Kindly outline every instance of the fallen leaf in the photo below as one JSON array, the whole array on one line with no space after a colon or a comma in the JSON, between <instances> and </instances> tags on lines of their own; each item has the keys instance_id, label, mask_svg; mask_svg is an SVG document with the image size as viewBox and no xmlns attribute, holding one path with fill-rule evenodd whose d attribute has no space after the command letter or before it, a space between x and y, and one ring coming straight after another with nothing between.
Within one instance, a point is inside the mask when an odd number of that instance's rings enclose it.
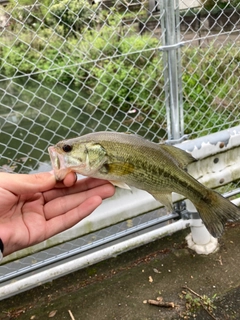
<instances>
[{"instance_id":1,"label":"fallen leaf","mask_svg":"<svg viewBox=\"0 0 240 320\"><path fill-rule=\"evenodd\" d=\"M153 267L153 271L156 273L161 273L158 269L154 268Z\"/></svg>"},{"instance_id":2,"label":"fallen leaf","mask_svg":"<svg viewBox=\"0 0 240 320\"><path fill-rule=\"evenodd\" d=\"M149 277L149 282L152 283L153 281L153 279L150 275Z\"/></svg>"},{"instance_id":3,"label":"fallen leaf","mask_svg":"<svg viewBox=\"0 0 240 320\"><path fill-rule=\"evenodd\" d=\"M49 318L50 316L50 318L55 316L57 312L57 310L54 310L50 312L48 316Z\"/></svg>"}]
</instances>

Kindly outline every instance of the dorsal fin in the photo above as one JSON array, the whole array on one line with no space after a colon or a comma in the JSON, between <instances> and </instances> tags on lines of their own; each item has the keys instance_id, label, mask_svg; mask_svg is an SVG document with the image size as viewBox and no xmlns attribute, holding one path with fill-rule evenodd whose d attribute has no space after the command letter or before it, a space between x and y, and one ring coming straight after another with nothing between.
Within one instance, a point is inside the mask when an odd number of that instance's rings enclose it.
<instances>
[{"instance_id":1,"label":"dorsal fin","mask_svg":"<svg viewBox=\"0 0 240 320\"><path fill-rule=\"evenodd\" d=\"M160 147L171 156L174 160L180 167L184 169L189 164L193 162L197 161L191 154L183 150L173 146L164 144L161 144Z\"/></svg>"}]
</instances>

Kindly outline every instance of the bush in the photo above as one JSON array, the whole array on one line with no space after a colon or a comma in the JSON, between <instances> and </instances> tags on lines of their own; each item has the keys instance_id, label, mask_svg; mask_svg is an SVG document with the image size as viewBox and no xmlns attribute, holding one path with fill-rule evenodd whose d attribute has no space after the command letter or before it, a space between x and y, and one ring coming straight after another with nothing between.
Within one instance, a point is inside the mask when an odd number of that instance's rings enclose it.
<instances>
[{"instance_id":1,"label":"bush","mask_svg":"<svg viewBox=\"0 0 240 320\"><path fill-rule=\"evenodd\" d=\"M158 52L159 40L148 35L139 36L134 32L128 33L132 36L122 36L120 30L121 20L118 16L115 20L111 17L99 30L85 30L80 42L76 37L63 37L53 29L42 27L33 32L28 26L22 27L17 33L16 38L3 35L0 43L1 61L1 71L3 76L12 77L18 74L31 76L38 80L69 85L73 84L80 89L89 90L91 103L103 110L111 112L112 108L126 112L132 107L140 109L152 118L157 118L162 122L166 121L164 103L162 53ZM186 129L188 133L206 129L208 133L224 128L228 125L227 121L236 121L237 109L239 104L237 88L240 76L239 62L240 54L238 47L225 45L220 48L213 46L209 48L190 48L183 51L182 59L183 71L183 92ZM227 107L220 107L222 99Z\"/></svg>"},{"instance_id":2,"label":"bush","mask_svg":"<svg viewBox=\"0 0 240 320\"><path fill-rule=\"evenodd\" d=\"M90 5L89 1L83 0L62 0L58 1L50 7L50 14L48 17L48 21L55 25L55 30L65 37L72 35L77 37L76 32L82 33L84 29L89 28L89 26L94 20L96 6Z\"/></svg>"},{"instance_id":3,"label":"bush","mask_svg":"<svg viewBox=\"0 0 240 320\"><path fill-rule=\"evenodd\" d=\"M131 37L123 39L118 45L116 42L116 49L118 53L118 57L114 59L107 59L93 66L91 73L92 77L89 81L89 85L94 88L94 91L99 94L100 100L98 104L101 108L106 109L111 105L118 106L124 111L127 111L132 106L146 110L153 107L159 110L160 106L159 95L162 90L162 85L160 85L162 74L160 68L158 67L160 56L156 49L158 42L156 39L150 39L146 36L141 38Z\"/></svg>"},{"instance_id":4,"label":"bush","mask_svg":"<svg viewBox=\"0 0 240 320\"><path fill-rule=\"evenodd\" d=\"M240 59L240 53L237 46L226 45L220 48L212 47L203 49L195 48L188 49L183 52L182 64L185 66L183 73L183 91L185 115L186 133L190 133L202 130L202 134L211 132L215 132L229 127L229 120L233 126L238 124L237 112L239 103L238 94L238 86L240 75L239 63Z\"/></svg>"}]
</instances>

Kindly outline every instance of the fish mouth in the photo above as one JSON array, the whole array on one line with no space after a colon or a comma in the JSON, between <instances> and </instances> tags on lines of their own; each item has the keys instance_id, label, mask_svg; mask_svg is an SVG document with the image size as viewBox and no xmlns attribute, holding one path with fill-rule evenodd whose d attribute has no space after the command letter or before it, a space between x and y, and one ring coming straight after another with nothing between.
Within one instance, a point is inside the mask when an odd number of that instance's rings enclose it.
<instances>
[{"instance_id":1,"label":"fish mouth","mask_svg":"<svg viewBox=\"0 0 240 320\"><path fill-rule=\"evenodd\" d=\"M60 160L56 151L55 152L55 148L52 146L51 145L48 149L48 150L50 157L51 163L54 170L59 170L60 168Z\"/></svg>"},{"instance_id":2,"label":"fish mouth","mask_svg":"<svg viewBox=\"0 0 240 320\"><path fill-rule=\"evenodd\" d=\"M64 179L67 174L67 173L71 171L71 169L66 166L64 156L56 152L55 148L52 146L51 145L48 149L48 150L50 157L51 163L54 173L56 180L60 181Z\"/></svg>"}]
</instances>

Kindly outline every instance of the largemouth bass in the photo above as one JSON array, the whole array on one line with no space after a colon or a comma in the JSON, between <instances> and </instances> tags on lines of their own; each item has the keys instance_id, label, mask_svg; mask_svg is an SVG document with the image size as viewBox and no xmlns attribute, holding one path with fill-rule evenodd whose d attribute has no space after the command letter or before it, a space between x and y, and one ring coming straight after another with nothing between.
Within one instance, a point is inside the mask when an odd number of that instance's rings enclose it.
<instances>
[{"instance_id":1,"label":"largemouth bass","mask_svg":"<svg viewBox=\"0 0 240 320\"><path fill-rule=\"evenodd\" d=\"M188 153L182 150L172 146L163 144L158 144L148 141L137 135L112 132L96 132L72 139L61 141L54 146L49 147L49 152L52 164L55 174L57 180L62 180L68 172L73 171L86 176L108 180L114 184L123 187L132 186L149 192L154 198L162 203L170 212L172 209L172 191L180 194L192 201L199 213L206 227L214 237L220 237L222 233L227 220L231 220L235 221L240 219L240 209L229 201L216 192L204 186L195 179L185 170L187 165L196 160Z\"/></svg>"}]
</instances>

